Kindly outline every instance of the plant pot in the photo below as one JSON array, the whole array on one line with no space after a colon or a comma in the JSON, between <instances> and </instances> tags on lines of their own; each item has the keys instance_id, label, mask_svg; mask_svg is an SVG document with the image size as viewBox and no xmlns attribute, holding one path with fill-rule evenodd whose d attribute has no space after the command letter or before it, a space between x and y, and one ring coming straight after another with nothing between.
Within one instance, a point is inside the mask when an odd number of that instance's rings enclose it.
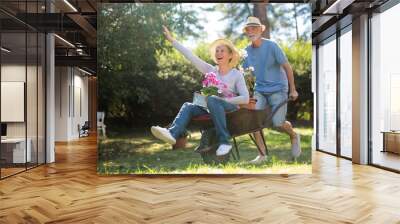
<instances>
[{"instance_id":1,"label":"plant pot","mask_svg":"<svg viewBox=\"0 0 400 224\"><path fill-rule=\"evenodd\" d=\"M187 141L187 136L183 136L185 137L181 137L176 140L176 144L172 146L174 147L172 147L174 151L176 149L181 149L186 147Z\"/></svg>"},{"instance_id":2,"label":"plant pot","mask_svg":"<svg viewBox=\"0 0 400 224\"><path fill-rule=\"evenodd\" d=\"M249 99L249 103L247 104L242 104L241 103L240 108L245 108L251 110L255 110L256 103L257 101L256 99L252 97L252 98Z\"/></svg>"}]
</instances>

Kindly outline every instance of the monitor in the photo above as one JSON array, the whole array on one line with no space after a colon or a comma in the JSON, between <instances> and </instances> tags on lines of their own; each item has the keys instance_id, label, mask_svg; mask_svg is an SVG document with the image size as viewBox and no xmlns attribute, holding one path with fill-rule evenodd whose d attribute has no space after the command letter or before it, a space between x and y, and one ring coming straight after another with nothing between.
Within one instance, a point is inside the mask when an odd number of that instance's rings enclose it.
<instances>
[{"instance_id":1,"label":"monitor","mask_svg":"<svg viewBox=\"0 0 400 224\"><path fill-rule=\"evenodd\" d=\"M7 124L5 123L1 123L1 136L7 136Z\"/></svg>"}]
</instances>

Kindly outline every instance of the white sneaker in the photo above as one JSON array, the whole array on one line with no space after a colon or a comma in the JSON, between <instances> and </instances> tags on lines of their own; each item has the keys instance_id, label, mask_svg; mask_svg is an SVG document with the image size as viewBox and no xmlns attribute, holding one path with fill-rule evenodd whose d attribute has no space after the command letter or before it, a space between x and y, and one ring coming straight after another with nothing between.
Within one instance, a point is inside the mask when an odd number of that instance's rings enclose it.
<instances>
[{"instance_id":1,"label":"white sneaker","mask_svg":"<svg viewBox=\"0 0 400 224\"><path fill-rule=\"evenodd\" d=\"M292 147L292 154L294 158L295 158L299 157L302 151L301 152L300 141L300 135L296 133L296 137L291 139Z\"/></svg>"},{"instance_id":2,"label":"white sneaker","mask_svg":"<svg viewBox=\"0 0 400 224\"><path fill-rule=\"evenodd\" d=\"M268 159L267 158L267 157L262 155L258 155L256 158L250 161L251 164L260 164Z\"/></svg>"},{"instance_id":3,"label":"white sneaker","mask_svg":"<svg viewBox=\"0 0 400 224\"><path fill-rule=\"evenodd\" d=\"M230 145L225 144L221 144L218 148L216 152L217 157L218 156L222 156L228 154L232 148L232 146Z\"/></svg>"},{"instance_id":4,"label":"white sneaker","mask_svg":"<svg viewBox=\"0 0 400 224\"><path fill-rule=\"evenodd\" d=\"M174 145L176 143L176 139L173 137L168 129L157 126L152 126L151 129L152 134L157 138L163 141L172 145Z\"/></svg>"}]
</instances>

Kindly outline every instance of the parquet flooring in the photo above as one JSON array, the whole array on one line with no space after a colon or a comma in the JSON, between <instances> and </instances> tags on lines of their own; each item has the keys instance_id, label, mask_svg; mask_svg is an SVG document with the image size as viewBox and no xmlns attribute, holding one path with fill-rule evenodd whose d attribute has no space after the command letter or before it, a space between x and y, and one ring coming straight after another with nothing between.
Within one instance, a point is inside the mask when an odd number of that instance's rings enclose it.
<instances>
[{"instance_id":1,"label":"parquet flooring","mask_svg":"<svg viewBox=\"0 0 400 224\"><path fill-rule=\"evenodd\" d=\"M318 152L313 153L313 175L214 176L115 176L105 177L96 175L96 139L92 137L68 144L56 144L56 163L42 166L18 175L0 181L0 223L308 223L400 223L400 175L368 166L355 165L348 161Z\"/></svg>"},{"instance_id":2,"label":"parquet flooring","mask_svg":"<svg viewBox=\"0 0 400 224\"><path fill-rule=\"evenodd\" d=\"M10 168L11 167L3 168L5 167L1 168L1 175L2 177L6 177L14 174L25 170L25 167L17 168L12 167Z\"/></svg>"}]
</instances>

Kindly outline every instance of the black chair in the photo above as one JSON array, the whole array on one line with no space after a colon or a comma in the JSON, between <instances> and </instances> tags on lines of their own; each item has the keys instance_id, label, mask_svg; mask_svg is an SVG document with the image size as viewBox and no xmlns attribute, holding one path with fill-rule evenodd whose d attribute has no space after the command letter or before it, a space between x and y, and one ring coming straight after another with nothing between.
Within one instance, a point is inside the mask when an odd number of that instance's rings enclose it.
<instances>
[{"instance_id":1,"label":"black chair","mask_svg":"<svg viewBox=\"0 0 400 224\"><path fill-rule=\"evenodd\" d=\"M89 121L85 121L84 125L81 126L81 128L79 124L78 126L79 138L84 137L90 136L89 135L89 130L90 128Z\"/></svg>"}]
</instances>

